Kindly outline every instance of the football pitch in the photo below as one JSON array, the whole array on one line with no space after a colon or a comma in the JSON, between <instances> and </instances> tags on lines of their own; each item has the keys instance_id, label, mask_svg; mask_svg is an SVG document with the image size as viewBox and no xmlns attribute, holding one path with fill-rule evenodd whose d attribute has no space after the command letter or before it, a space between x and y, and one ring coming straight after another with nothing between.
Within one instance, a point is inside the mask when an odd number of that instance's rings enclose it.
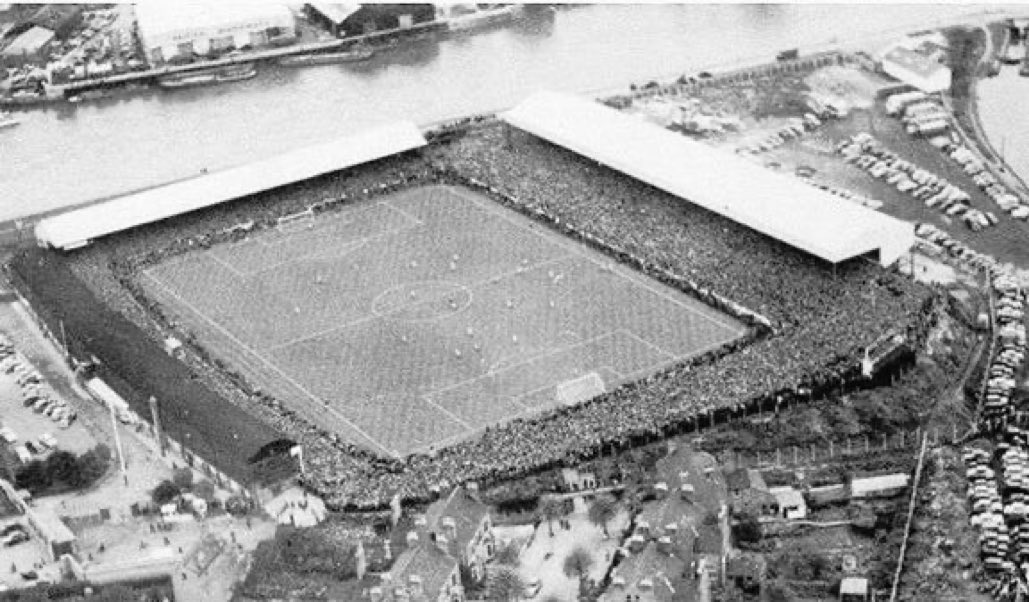
<instances>
[{"instance_id":1,"label":"football pitch","mask_svg":"<svg viewBox=\"0 0 1029 602\"><path fill-rule=\"evenodd\" d=\"M621 265L603 255L468 190L437 186L410 190L254 234L243 241L190 252L144 271L139 281L168 314L225 364L311 421L355 444L392 457L431 451L497 424L582 400L739 337L746 327L731 317Z\"/></svg>"}]
</instances>

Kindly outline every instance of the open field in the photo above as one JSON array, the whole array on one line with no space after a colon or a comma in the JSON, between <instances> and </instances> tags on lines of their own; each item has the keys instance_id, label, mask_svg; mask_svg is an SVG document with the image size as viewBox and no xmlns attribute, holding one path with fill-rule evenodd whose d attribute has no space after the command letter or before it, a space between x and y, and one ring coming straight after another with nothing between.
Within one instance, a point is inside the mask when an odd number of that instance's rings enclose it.
<instances>
[{"instance_id":1,"label":"open field","mask_svg":"<svg viewBox=\"0 0 1029 602\"><path fill-rule=\"evenodd\" d=\"M743 325L679 292L664 287L473 193L453 188L431 187L413 190L248 238L244 241L189 253L146 270L139 283L205 346L254 383L308 418L358 445L396 456L431 450L495 424L578 401L734 339L744 333ZM585 381L558 396L557 387L579 377Z\"/></svg>"}]
</instances>

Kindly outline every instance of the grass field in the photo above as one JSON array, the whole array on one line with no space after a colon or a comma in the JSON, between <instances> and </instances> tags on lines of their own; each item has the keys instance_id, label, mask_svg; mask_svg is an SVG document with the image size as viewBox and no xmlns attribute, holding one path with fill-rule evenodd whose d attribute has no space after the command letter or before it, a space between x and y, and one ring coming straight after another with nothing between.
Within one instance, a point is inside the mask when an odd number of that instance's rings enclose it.
<instances>
[{"instance_id":1,"label":"grass field","mask_svg":"<svg viewBox=\"0 0 1029 602\"><path fill-rule=\"evenodd\" d=\"M251 236L244 241L189 253L149 269L141 277L142 286L215 355L304 416L355 444L392 456L431 451L495 424L580 400L598 392L598 381L607 390L738 337L746 330L740 322L612 261L608 258L467 190L428 186ZM562 387L568 395L557 395L560 384L582 377L585 383Z\"/></svg>"}]
</instances>

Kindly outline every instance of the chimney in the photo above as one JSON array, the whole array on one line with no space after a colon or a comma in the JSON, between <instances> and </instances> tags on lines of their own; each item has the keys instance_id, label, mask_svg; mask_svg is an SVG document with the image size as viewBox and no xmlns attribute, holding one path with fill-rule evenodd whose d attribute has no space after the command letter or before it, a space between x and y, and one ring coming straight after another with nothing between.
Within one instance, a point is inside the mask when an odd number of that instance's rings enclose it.
<instances>
[{"instance_id":1,"label":"chimney","mask_svg":"<svg viewBox=\"0 0 1029 602\"><path fill-rule=\"evenodd\" d=\"M655 484L654 489L655 494L658 500L662 500L666 498L668 493L668 484L662 481Z\"/></svg>"},{"instance_id":2,"label":"chimney","mask_svg":"<svg viewBox=\"0 0 1029 602\"><path fill-rule=\"evenodd\" d=\"M409 547L416 545L419 539L418 533L414 531L409 531L406 536L406 540Z\"/></svg>"},{"instance_id":3,"label":"chimney","mask_svg":"<svg viewBox=\"0 0 1029 602\"><path fill-rule=\"evenodd\" d=\"M408 589L412 598L417 598L423 594L423 588L421 576L415 574L409 575L408 584Z\"/></svg>"},{"instance_id":4,"label":"chimney","mask_svg":"<svg viewBox=\"0 0 1029 602\"><path fill-rule=\"evenodd\" d=\"M687 483L683 483L680 487L680 495L681 499L688 502L692 502L694 497L695 489L693 485Z\"/></svg>"},{"instance_id":5,"label":"chimney","mask_svg":"<svg viewBox=\"0 0 1029 602\"><path fill-rule=\"evenodd\" d=\"M375 586L369 589L369 593L371 602L383 602L383 593L382 588Z\"/></svg>"},{"instance_id":6,"label":"chimney","mask_svg":"<svg viewBox=\"0 0 1029 602\"><path fill-rule=\"evenodd\" d=\"M620 576L616 576L612 578L611 582L611 586L619 590L623 590L626 586L624 578Z\"/></svg>"},{"instance_id":7,"label":"chimney","mask_svg":"<svg viewBox=\"0 0 1029 602\"><path fill-rule=\"evenodd\" d=\"M672 551L672 541L670 537L666 536L663 536L657 539L657 548L659 553L671 555Z\"/></svg>"},{"instance_id":8,"label":"chimney","mask_svg":"<svg viewBox=\"0 0 1029 602\"><path fill-rule=\"evenodd\" d=\"M674 536L678 533L679 525L676 523L670 523L665 526L665 530L670 536Z\"/></svg>"},{"instance_id":9,"label":"chimney","mask_svg":"<svg viewBox=\"0 0 1029 602\"><path fill-rule=\"evenodd\" d=\"M476 481L468 481L465 486L466 490L473 493L478 494L479 490L479 487Z\"/></svg>"},{"instance_id":10,"label":"chimney","mask_svg":"<svg viewBox=\"0 0 1029 602\"><path fill-rule=\"evenodd\" d=\"M441 522L442 524L442 532L450 540L456 541L456 522L454 518L450 517L444 517Z\"/></svg>"},{"instance_id":11,"label":"chimney","mask_svg":"<svg viewBox=\"0 0 1029 602\"><path fill-rule=\"evenodd\" d=\"M649 578L645 578L640 581L638 585L641 591L648 591L653 589L653 581Z\"/></svg>"}]
</instances>

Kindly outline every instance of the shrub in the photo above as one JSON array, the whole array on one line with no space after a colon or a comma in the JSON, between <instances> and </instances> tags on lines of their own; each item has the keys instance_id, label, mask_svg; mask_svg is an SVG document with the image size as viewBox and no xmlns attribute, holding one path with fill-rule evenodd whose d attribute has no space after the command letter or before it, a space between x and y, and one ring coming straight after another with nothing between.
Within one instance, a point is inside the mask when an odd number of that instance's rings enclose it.
<instances>
[{"instance_id":1,"label":"shrub","mask_svg":"<svg viewBox=\"0 0 1029 602\"><path fill-rule=\"evenodd\" d=\"M156 486L152 493L152 498L155 503L159 505L163 505L171 502L180 495L181 492L178 486L170 480L165 480Z\"/></svg>"}]
</instances>

